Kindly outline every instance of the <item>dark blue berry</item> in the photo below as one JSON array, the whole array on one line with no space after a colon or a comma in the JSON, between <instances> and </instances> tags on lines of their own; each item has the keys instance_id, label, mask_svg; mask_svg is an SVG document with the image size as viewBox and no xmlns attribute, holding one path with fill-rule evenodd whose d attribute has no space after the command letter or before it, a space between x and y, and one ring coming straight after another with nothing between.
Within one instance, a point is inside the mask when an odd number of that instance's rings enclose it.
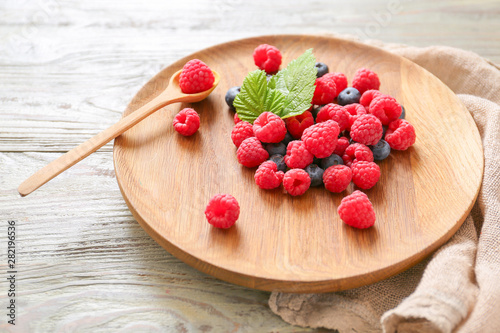
<instances>
[{"instance_id":1,"label":"dark blue berry","mask_svg":"<svg viewBox=\"0 0 500 333\"><path fill-rule=\"evenodd\" d=\"M399 118L400 119L405 119L405 108L401 105L402 112Z\"/></svg>"},{"instance_id":2,"label":"dark blue berry","mask_svg":"<svg viewBox=\"0 0 500 333\"><path fill-rule=\"evenodd\" d=\"M315 65L315 66L317 69L317 76L318 78L321 77L329 72L328 66L325 64L321 62L317 62Z\"/></svg>"},{"instance_id":3,"label":"dark blue berry","mask_svg":"<svg viewBox=\"0 0 500 333\"><path fill-rule=\"evenodd\" d=\"M233 104L236 96L240 91L241 87L240 86L237 86L230 88L227 92L225 96L225 100L227 104L230 108L234 110L235 109Z\"/></svg>"},{"instance_id":4,"label":"dark blue berry","mask_svg":"<svg viewBox=\"0 0 500 333\"><path fill-rule=\"evenodd\" d=\"M317 165L315 164L309 164L304 170L308 173L311 180L311 182L310 186L313 187L319 186L323 184L323 176L324 170Z\"/></svg>"},{"instance_id":5,"label":"dark blue berry","mask_svg":"<svg viewBox=\"0 0 500 333\"><path fill-rule=\"evenodd\" d=\"M383 127L383 133L382 138L385 138L385 135L388 128L389 127L385 125L381 126Z\"/></svg>"},{"instance_id":6,"label":"dark blue berry","mask_svg":"<svg viewBox=\"0 0 500 333\"><path fill-rule=\"evenodd\" d=\"M295 139L289 132L287 132L284 139L280 142L282 143L287 147L289 142L294 141L292 140L296 140Z\"/></svg>"},{"instance_id":7,"label":"dark blue berry","mask_svg":"<svg viewBox=\"0 0 500 333\"><path fill-rule=\"evenodd\" d=\"M285 162L284 161L284 157L285 156L276 154L277 155L273 155L268 159L274 162L277 166L277 170L280 171L286 172L287 168L287 166Z\"/></svg>"},{"instance_id":8,"label":"dark blue berry","mask_svg":"<svg viewBox=\"0 0 500 333\"><path fill-rule=\"evenodd\" d=\"M312 114L314 119L316 119L317 115L319 112L324 106L325 105L320 105L313 107L311 111Z\"/></svg>"},{"instance_id":9,"label":"dark blue berry","mask_svg":"<svg viewBox=\"0 0 500 333\"><path fill-rule=\"evenodd\" d=\"M349 87L340 92L337 98L337 103L342 106L349 105L347 104L359 103L360 98L361 96L360 92L356 89L352 87Z\"/></svg>"},{"instance_id":10,"label":"dark blue berry","mask_svg":"<svg viewBox=\"0 0 500 333\"><path fill-rule=\"evenodd\" d=\"M272 155L286 155L287 147L284 143L280 142L278 143L270 143L264 144L264 146L265 150L269 153L270 157Z\"/></svg>"},{"instance_id":11,"label":"dark blue berry","mask_svg":"<svg viewBox=\"0 0 500 333\"><path fill-rule=\"evenodd\" d=\"M372 150L374 160L380 161L383 160L388 157L391 151L390 145L384 140L382 138L376 145L368 147Z\"/></svg>"},{"instance_id":12,"label":"dark blue berry","mask_svg":"<svg viewBox=\"0 0 500 333\"><path fill-rule=\"evenodd\" d=\"M342 159L339 155L335 154L333 154L321 160L321 164L320 162L321 168L323 168L325 170L334 165L342 165L344 164Z\"/></svg>"}]
</instances>

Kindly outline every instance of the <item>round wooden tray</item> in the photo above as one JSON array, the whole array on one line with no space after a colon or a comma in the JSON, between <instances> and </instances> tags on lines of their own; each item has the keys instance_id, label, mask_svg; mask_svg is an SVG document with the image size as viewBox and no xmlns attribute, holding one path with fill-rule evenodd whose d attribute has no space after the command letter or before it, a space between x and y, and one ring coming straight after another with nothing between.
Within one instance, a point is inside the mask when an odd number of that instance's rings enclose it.
<instances>
[{"instance_id":1,"label":"round wooden tray","mask_svg":"<svg viewBox=\"0 0 500 333\"><path fill-rule=\"evenodd\" d=\"M295 292L324 292L344 290L376 282L402 271L417 263L449 239L463 223L477 196L483 174L483 154L479 133L470 114L449 88L427 71L408 60L373 47L341 39L313 36L278 35L239 40L211 47L183 58L161 71L139 91L125 111L125 116L154 97L167 85L169 77L190 59L199 58L221 74L220 84L206 100L192 105L180 104L168 106L154 114L115 140L114 157L116 176L124 198L137 221L165 249L194 268L226 281L256 289ZM234 116L225 103L224 97L228 87L240 85L248 72L255 69L252 56L253 48L262 43L274 44L283 52L283 67L311 47L317 59L326 63L332 72L345 72L350 82L357 68L366 67L378 73L382 84L380 90L393 96L406 107L406 117L415 127L418 140L408 151L393 151L389 157L380 163L381 179L374 188L365 191L374 205L377 218L375 226L364 231L345 226L339 218L337 208L342 198L354 190L353 185L342 194L333 194L322 188L312 188L300 197L292 197L279 189L268 191L259 189L253 180L254 169L245 168L237 162L235 147L230 138ZM211 227L205 219L204 210L210 198L217 193L230 193L240 202L241 213L236 225L226 231ZM193 106L200 113L201 125L199 132L191 137L183 137L173 130L172 119L181 108Z\"/></svg>"}]
</instances>

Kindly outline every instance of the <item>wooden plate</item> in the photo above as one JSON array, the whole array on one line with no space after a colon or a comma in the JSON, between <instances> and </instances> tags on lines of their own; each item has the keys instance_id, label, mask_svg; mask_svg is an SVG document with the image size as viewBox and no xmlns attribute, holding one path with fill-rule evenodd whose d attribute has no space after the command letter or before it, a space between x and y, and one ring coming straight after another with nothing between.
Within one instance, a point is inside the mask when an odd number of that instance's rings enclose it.
<instances>
[{"instance_id":1,"label":"wooden plate","mask_svg":"<svg viewBox=\"0 0 500 333\"><path fill-rule=\"evenodd\" d=\"M295 292L323 292L344 290L376 282L402 271L417 263L449 239L458 229L471 209L479 190L483 171L483 154L479 133L470 114L448 87L430 73L412 62L379 49L354 42L328 37L280 35L240 40L219 45L197 52L176 62L159 73L137 93L123 115L128 115L164 89L170 76L189 60L197 57L221 74L220 84L208 99L192 105L201 115L200 131L192 137L183 137L173 130L172 121L175 114L187 105L171 105L157 112L115 140L114 157L116 176L125 200L134 216L143 228L169 252L199 270L226 281L256 289ZM323 188L313 188L300 197L290 197L280 189L269 191L258 189L253 178L255 169L248 169L238 164L230 135L233 125L233 114L225 104L224 97L228 88L240 84L247 73L255 68L252 56L253 48L262 43L274 44L282 51L284 65L312 47L317 59L327 64L331 70L345 73L350 81L358 68L367 67L379 73L382 92L390 94L406 107L407 118L416 128L417 142L407 151L395 151L385 160L379 163L382 175L378 184L372 189L365 191L373 203L377 218L376 225L368 230L357 230L343 224L336 211L342 198L354 190L352 186L343 194L331 194ZM217 193L230 193L236 197L241 207L240 219L228 230L219 230L210 226L205 219L204 210L210 198Z\"/></svg>"}]
</instances>

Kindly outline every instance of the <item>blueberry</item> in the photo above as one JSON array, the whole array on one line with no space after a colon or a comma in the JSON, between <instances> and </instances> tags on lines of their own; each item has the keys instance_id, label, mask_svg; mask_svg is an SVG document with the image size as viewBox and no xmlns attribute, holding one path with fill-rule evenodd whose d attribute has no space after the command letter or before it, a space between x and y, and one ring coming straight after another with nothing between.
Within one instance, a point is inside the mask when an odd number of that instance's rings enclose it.
<instances>
[{"instance_id":1,"label":"blueberry","mask_svg":"<svg viewBox=\"0 0 500 333\"><path fill-rule=\"evenodd\" d=\"M391 151L391 149L389 145L385 140L381 139L377 144L373 146L369 146L372 151L374 159L378 161L383 160L388 157Z\"/></svg>"},{"instance_id":2,"label":"blueberry","mask_svg":"<svg viewBox=\"0 0 500 333\"><path fill-rule=\"evenodd\" d=\"M313 107L313 109L311 111L312 114L314 119L316 119L317 115L319 112L324 106L325 105L320 105Z\"/></svg>"},{"instance_id":3,"label":"blueberry","mask_svg":"<svg viewBox=\"0 0 500 333\"><path fill-rule=\"evenodd\" d=\"M339 155L335 154L333 154L329 156L323 159L322 159L320 164L323 169L325 170L334 165L342 165L344 164L342 159Z\"/></svg>"},{"instance_id":4,"label":"blueberry","mask_svg":"<svg viewBox=\"0 0 500 333\"><path fill-rule=\"evenodd\" d=\"M287 131L285 138L280 142L283 143L285 146L285 151L286 153L286 148L288 145L288 143L296 139L288 132Z\"/></svg>"},{"instance_id":5,"label":"blueberry","mask_svg":"<svg viewBox=\"0 0 500 333\"><path fill-rule=\"evenodd\" d=\"M325 64L321 62L317 62L315 65L315 66L317 69L317 76L318 78L321 77L329 72L328 66Z\"/></svg>"},{"instance_id":6,"label":"blueberry","mask_svg":"<svg viewBox=\"0 0 500 333\"><path fill-rule=\"evenodd\" d=\"M356 89L351 87L349 87L340 92L337 98L337 103L342 106L349 105L347 104L359 103L359 101L361 96L360 92Z\"/></svg>"},{"instance_id":7,"label":"blueberry","mask_svg":"<svg viewBox=\"0 0 500 333\"><path fill-rule=\"evenodd\" d=\"M240 86L237 86L230 88L227 92L225 96L225 100L227 104L230 108L234 110L234 107L233 103L236 96L240 91L241 87Z\"/></svg>"},{"instance_id":8,"label":"blueberry","mask_svg":"<svg viewBox=\"0 0 500 333\"><path fill-rule=\"evenodd\" d=\"M315 164L309 164L304 170L308 173L311 180L311 182L310 186L313 187L319 186L323 184L323 176L324 170L317 165Z\"/></svg>"},{"instance_id":9,"label":"blueberry","mask_svg":"<svg viewBox=\"0 0 500 333\"><path fill-rule=\"evenodd\" d=\"M286 172L287 168L287 166L284 161L284 157L283 155L275 154L277 155L273 155L268 159L270 160L277 164L278 171L281 171Z\"/></svg>"},{"instance_id":10,"label":"blueberry","mask_svg":"<svg viewBox=\"0 0 500 333\"><path fill-rule=\"evenodd\" d=\"M265 151L266 149L271 157L272 154L273 155L286 155L287 146L282 142L278 142L280 143L268 143L264 144Z\"/></svg>"},{"instance_id":11,"label":"blueberry","mask_svg":"<svg viewBox=\"0 0 500 333\"><path fill-rule=\"evenodd\" d=\"M405 119L405 110L404 106L401 105L402 112L399 118L400 119Z\"/></svg>"}]
</instances>

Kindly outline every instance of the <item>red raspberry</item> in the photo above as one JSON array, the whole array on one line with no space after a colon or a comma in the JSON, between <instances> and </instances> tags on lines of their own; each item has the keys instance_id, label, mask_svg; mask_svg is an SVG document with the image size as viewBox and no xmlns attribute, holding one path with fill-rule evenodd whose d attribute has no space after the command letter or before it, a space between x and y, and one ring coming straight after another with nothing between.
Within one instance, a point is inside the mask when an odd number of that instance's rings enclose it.
<instances>
[{"instance_id":1,"label":"red raspberry","mask_svg":"<svg viewBox=\"0 0 500 333\"><path fill-rule=\"evenodd\" d=\"M314 124L314 119L310 111L306 111L300 115L292 117L286 118L285 121L288 132L296 139L300 139L304 130Z\"/></svg>"},{"instance_id":2,"label":"red raspberry","mask_svg":"<svg viewBox=\"0 0 500 333\"><path fill-rule=\"evenodd\" d=\"M184 136L190 136L194 134L199 128L200 124L200 120L199 116L195 110L191 108L184 108L174 117L173 124L174 129L179 133Z\"/></svg>"},{"instance_id":3,"label":"red raspberry","mask_svg":"<svg viewBox=\"0 0 500 333\"><path fill-rule=\"evenodd\" d=\"M231 138L236 147L239 147L242 142L246 139L254 136L253 130L253 126L249 122L243 121L241 121L235 125L232 130L231 134Z\"/></svg>"},{"instance_id":4,"label":"red raspberry","mask_svg":"<svg viewBox=\"0 0 500 333\"><path fill-rule=\"evenodd\" d=\"M332 120L328 120L328 121L316 124L304 130L301 140L302 139L308 151L318 158L325 158L331 155L335 149L337 144L338 136L340 132L339 126L336 122Z\"/></svg>"},{"instance_id":5,"label":"red raspberry","mask_svg":"<svg viewBox=\"0 0 500 333\"><path fill-rule=\"evenodd\" d=\"M333 153L339 156L343 156L346 149L349 145L349 139L346 137L340 137L337 142L337 145Z\"/></svg>"},{"instance_id":6,"label":"red raspberry","mask_svg":"<svg viewBox=\"0 0 500 333\"><path fill-rule=\"evenodd\" d=\"M378 90L371 89L373 90L368 90L363 93L360 99L359 103L367 109L368 109L372 100L377 97L381 95L384 95Z\"/></svg>"},{"instance_id":7,"label":"red raspberry","mask_svg":"<svg viewBox=\"0 0 500 333\"><path fill-rule=\"evenodd\" d=\"M226 229L230 227L235 223L239 216L240 212L240 208L238 203L236 199L232 196L228 194L218 194L211 198L205 210L205 215L209 223L215 227L220 228Z\"/></svg>"},{"instance_id":8,"label":"red raspberry","mask_svg":"<svg viewBox=\"0 0 500 333\"><path fill-rule=\"evenodd\" d=\"M262 163L256 171L254 178L256 183L260 188L265 189L273 189L278 187L282 183L284 175L284 171L277 171L277 164L272 161L267 161Z\"/></svg>"},{"instance_id":9,"label":"red raspberry","mask_svg":"<svg viewBox=\"0 0 500 333\"><path fill-rule=\"evenodd\" d=\"M299 140L295 140L290 142L287 147L287 152L284 158L286 165L290 168L304 168L309 164L313 163L314 156L306 149L304 142Z\"/></svg>"},{"instance_id":10,"label":"red raspberry","mask_svg":"<svg viewBox=\"0 0 500 333\"><path fill-rule=\"evenodd\" d=\"M283 140L287 132L286 126L284 121L280 117L273 113L269 112L262 112L254 122L253 126L253 130L256 137L261 141L267 143L277 143Z\"/></svg>"},{"instance_id":11,"label":"red raspberry","mask_svg":"<svg viewBox=\"0 0 500 333\"><path fill-rule=\"evenodd\" d=\"M236 114L235 112L234 119L234 124L236 124L242 121L238 116L237 112Z\"/></svg>"},{"instance_id":12,"label":"red raspberry","mask_svg":"<svg viewBox=\"0 0 500 333\"><path fill-rule=\"evenodd\" d=\"M358 90L362 95L366 91L371 89L378 90L380 86L380 81L377 74L374 72L365 68L361 68L356 71L352 82L352 86Z\"/></svg>"},{"instance_id":13,"label":"red raspberry","mask_svg":"<svg viewBox=\"0 0 500 333\"><path fill-rule=\"evenodd\" d=\"M380 177L380 169L378 165L374 162L361 161L357 161L351 165L352 173L352 180L354 184L358 187L362 189L369 189L373 187L378 181Z\"/></svg>"},{"instance_id":14,"label":"red raspberry","mask_svg":"<svg viewBox=\"0 0 500 333\"><path fill-rule=\"evenodd\" d=\"M382 124L378 118L370 114L366 114L358 117L354 122L351 127L350 135L353 140L360 143L367 145L374 145L379 142L382 137L383 131Z\"/></svg>"},{"instance_id":15,"label":"red raspberry","mask_svg":"<svg viewBox=\"0 0 500 333\"><path fill-rule=\"evenodd\" d=\"M254 61L256 66L260 69L266 71L266 73L272 74L278 71L282 61L282 56L280 52L276 47L266 44L261 44L254 50L253 55Z\"/></svg>"},{"instance_id":16,"label":"red raspberry","mask_svg":"<svg viewBox=\"0 0 500 333\"><path fill-rule=\"evenodd\" d=\"M399 119L390 123L385 136L385 141L387 141L392 149L399 150L405 150L414 144L416 140L416 135L414 127L407 120Z\"/></svg>"},{"instance_id":17,"label":"red raspberry","mask_svg":"<svg viewBox=\"0 0 500 333\"><path fill-rule=\"evenodd\" d=\"M367 161L372 162L374 161L372 152L365 144L355 143L348 146L345 151L342 157L344 164L350 167L354 162L361 161Z\"/></svg>"},{"instance_id":18,"label":"red raspberry","mask_svg":"<svg viewBox=\"0 0 500 333\"><path fill-rule=\"evenodd\" d=\"M347 78L344 74L339 72L334 72L336 73L330 73L323 75L326 76L331 76L333 79L336 85L336 95L337 95L341 92L348 87L348 82Z\"/></svg>"},{"instance_id":19,"label":"red raspberry","mask_svg":"<svg viewBox=\"0 0 500 333\"><path fill-rule=\"evenodd\" d=\"M350 183L352 178L352 172L350 168L344 165L335 165L326 169L323 174L323 181L327 190L336 193L340 193L345 190L346 190Z\"/></svg>"},{"instance_id":20,"label":"red raspberry","mask_svg":"<svg viewBox=\"0 0 500 333\"><path fill-rule=\"evenodd\" d=\"M352 194L347 196L342 199L341 203L338 208L338 213L341 219L347 224L351 226L356 228L363 229L368 228L374 225L376 219L374 210L371 202L366 194L356 189Z\"/></svg>"},{"instance_id":21,"label":"red raspberry","mask_svg":"<svg viewBox=\"0 0 500 333\"><path fill-rule=\"evenodd\" d=\"M179 85L183 93L188 94L192 94L208 90L208 89L212 88L215 79L214 75L212 71L205 63L198 59L194 59L186 63L183 68L179 78Z\"/></svg>"},{"instance_id":22,"label":"red raspberry","mask_svg":"<svg viewBox=\"0 0 500 333\"><path fill-rule=\"evenodd\" d=\"M357 103L352 103L354 104L349 104L343 107L348 111L349 115L349 125L346 130L350 130L352 125L354 122L358 117L358 116L363 115L368 113L366 109L362 105Z\"/></svg>"},{"instance_id":23,"label":"red raspberry","mask_svg":"<svg viewBox=\"0 0 500 333\"><path fill-rule=\"evenodd\" d=\"M315 89L312 101L312 103L318 105L322 105L332 103L337 95L335 82L332 77L326 77L322 76L324 77L317 78L315 84Z\"/></svg>"},{"instance_id":24,"label":"red raspberry","mask_svg":"<svg viewBox=\"0 0 500 333\"><path fill-rule=\"evenodd\" d=\"M295 196L301 195L305 193L310 186L311 180L307 172L301 169L291 169L285 173L283 180L283 185L285 189L290 195Z\"/></svg>"},{"instance_id":25,"label":"red raspberry","mask_svg":"<svg viewBox=\"0 0 500 333\"><path fill-rule=\"evenodd\" d=\"M269 154L263 147L260 141L255 137L251 137L246 139L242 142L237 150L237 158L239 163L247 167L255 167L259 165L263 162L269 158Z\"/></svg>"},{"instance_id":26,"label":"red raspberry","mask_svg":"<svg viewBox=\"0 0 500 333\"><path fill-rule=\"evenodd\" d=\"M344 131L349 125L349 113L344 107L337 104L329 103L322 108L318 113L316 119L317 124L325 121L330 120L336 121L339 126L340 131Z\"/></svg>"},{"instance_id":27,"label":"red raspberry","mask_svg":"<svg viewBox=\"0 0 500 333\"><path fill-rule=\"evenodd\" d=\"M369 107L369 112L374 115L380 119L383 125L387 125L391 122L397 119L401 115L402 109L399 103L392 97L388 95L380 95L372 100Z\"/></svg>"}]
</instances>

